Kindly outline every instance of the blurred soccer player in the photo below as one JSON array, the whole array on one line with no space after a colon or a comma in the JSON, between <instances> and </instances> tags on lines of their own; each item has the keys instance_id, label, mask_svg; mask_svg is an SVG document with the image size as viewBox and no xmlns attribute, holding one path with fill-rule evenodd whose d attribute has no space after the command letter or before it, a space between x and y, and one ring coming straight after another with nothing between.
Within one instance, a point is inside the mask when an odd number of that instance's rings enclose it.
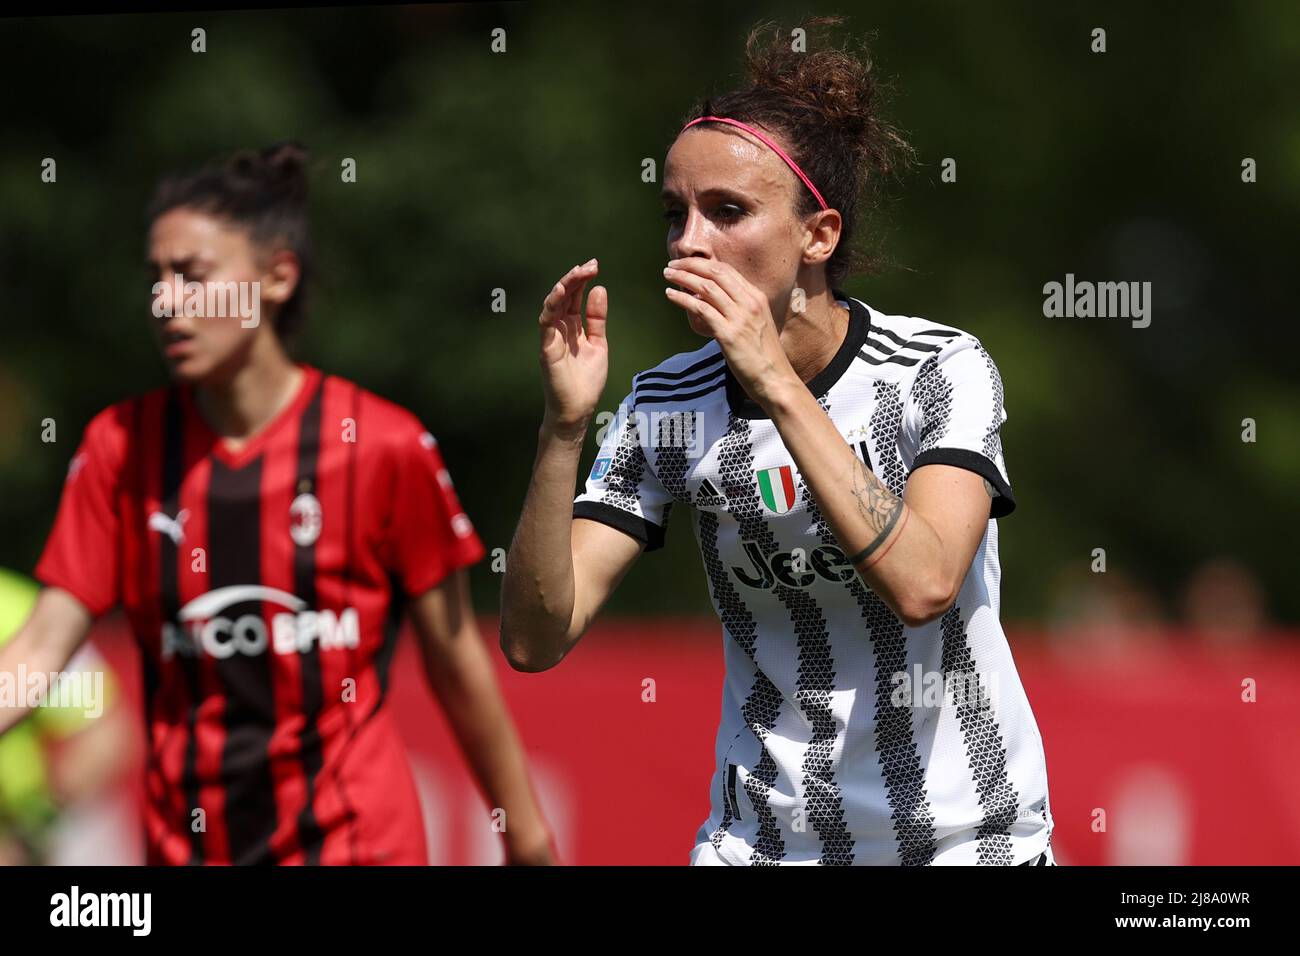
<instances>
[{"instance_id":1,"label":"blurred soccer player","mask_svg":"<svg viewBox=\"0 0 1300 956\"><path fill-rule=\"evenodd\" d=\"M851 244L878 179L905 144L878 116L876 77L861 54L808 42L809 52L792 52L789 33L749 37L747 87L697 104L666 156L662 194L668 226L667 299L709 343L638 374L575 505L572 496L583 441L608 375L608 290L593 286L582 315L583 288L599 273L594 259L569 271L547 295L540 318L545 411L535 466L503 584L501 645L515 668L536 671L555 666L571 650L642 550L661 548L671 507L689 510L723 634L726 669L710 815L698 833L693 864L1051 864L1051 821L1042 741L999 622L997 523L1015 507L998 434L1005 417L1000 373L978 340L966 331L924 319L883 313L838 290L855 264Z\"/></svg>"},{"instance_id":2,"label":"blurred soccer player","mask_svg":"<svg viewBox=\"0 0 1300 956\"><path fill-rule=\"evenodd\" d=\"M62 669L96 617L121 603L142 649L147 720L147 855L149 863L423 864L427 852L416 788L385 696L401 612L408 607L420 641L425 674L491 804L506 811L505 844L511 862L549 863L550 838L530 788L524 757L475 625L465 572L485 551L458 501L434 438L412 413L349 382L290 359L284 342L305 317L305 283L310 269L304 152L287 143L161 182L149 210L148 271L154 285L154 325L175 384L113 405L93 418L70 465L59 513L35 574L45 587L29 620L0 654L0 671ZM0 732L22 714L0 711Z\"/></svg>"}]
</instances>

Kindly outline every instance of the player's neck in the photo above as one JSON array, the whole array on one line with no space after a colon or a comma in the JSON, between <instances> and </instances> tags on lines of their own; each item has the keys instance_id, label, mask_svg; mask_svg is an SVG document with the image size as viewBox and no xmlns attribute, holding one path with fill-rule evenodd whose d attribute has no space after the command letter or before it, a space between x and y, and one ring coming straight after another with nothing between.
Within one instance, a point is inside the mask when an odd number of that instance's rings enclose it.
<instances>
[{"instance_id":1,"label":"player's neck","mask_svg":"<svg viewBox=\"0 0 1300 956\"><path fill-rule=\"evenodd\" d=\"M305 374L301 367L293 362L272 336L272 342L228 377L218 382L206 383L196 388L195 397L200 412L213 430L230 444L237 446L252 437L275 418L292 400L297 393Z\"/></svg>"},{"instance_id":2,"label":"player's neck","mask_svg":"<svg viewBox=\"0 0 1300 956\"><path fill-rule=\"evenodd\" d=\"M837 304L829 290L808 299L802 312L788 311L779 333L782 346L794 370L806 384L829 365L843 343L848 329L848 310Z\"/></svg>"}]
</instances>

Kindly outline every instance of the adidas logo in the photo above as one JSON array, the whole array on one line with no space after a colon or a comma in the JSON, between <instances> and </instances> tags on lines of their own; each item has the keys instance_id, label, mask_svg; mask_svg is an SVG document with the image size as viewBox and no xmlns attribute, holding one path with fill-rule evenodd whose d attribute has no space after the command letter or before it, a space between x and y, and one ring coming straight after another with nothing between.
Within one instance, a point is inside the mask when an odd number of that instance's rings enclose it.
<instances>
[{"instance_id":1,"label":"adidas logo","mask_svg":"<svg viewBox=\"0 0 1300 956\"><path fill-rule=\"evenodd\" d=\"M706 477L701 483L696 495L695 506L700 507L719 507L726 503L726 496L722 494L710 480Z\"/></svg>"}]
</instances>

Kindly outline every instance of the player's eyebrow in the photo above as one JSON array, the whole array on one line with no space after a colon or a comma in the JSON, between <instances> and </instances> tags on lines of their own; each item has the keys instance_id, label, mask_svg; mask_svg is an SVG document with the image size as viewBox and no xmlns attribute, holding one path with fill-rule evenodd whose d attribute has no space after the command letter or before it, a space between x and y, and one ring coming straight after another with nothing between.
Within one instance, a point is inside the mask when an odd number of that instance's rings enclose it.
<instances>
[{"instance_id":1,"label":"player's eyebrow","mask_svg":"<svg viewBox=\"0 0 1300 956\"><path fill-rule=\"evenodd\" d=\"M743 202L756 203L757 201L743 192L727 187L711 187L711 188L699 191L698 195L702 198L713 198L728 199ZM672 201L681 201L681 195L669 187L665 186L661 191L660 195L661 201L666 203Z\"/></svg>"},{"instance_id":2,"label":"player's eyebrow","mask_svg":"<svg viewBox=\"0 0 1300 956\"><path fill-rule=\"evenodd\" d=\"M200 264L204 261L200 255L196 254L186 255L172 260L168 263L174 271L183 273L189 267ZM151 270L157 270L159 263L151 257L146 257L145 264L146 269Z\"/></svg>"}]
</instances>

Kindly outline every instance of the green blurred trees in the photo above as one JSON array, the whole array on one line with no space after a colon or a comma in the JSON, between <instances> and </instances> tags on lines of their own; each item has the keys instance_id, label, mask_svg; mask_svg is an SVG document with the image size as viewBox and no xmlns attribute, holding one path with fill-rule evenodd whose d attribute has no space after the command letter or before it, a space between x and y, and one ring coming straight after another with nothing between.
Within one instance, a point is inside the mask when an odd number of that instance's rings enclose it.
<instances>
[{"instance_id":1,"label":"green blurred trees","mask_svg":"<svg viewBox=\"0 0 1300 956\"><path fill-rule=\"evenodd\" d=\"M701 343L660 296L664 235L656 184L641 182L642 159L658 163L693 98L732 85L747 27L780 7L627 11L597 5L532 4L4 20L5 142L0 154L0 322L0 564L30 570L53 516L63 472L82 426L100 406L165 381L149 338L142 210L155 176L246 146L297 137L316 155L313 209L319 280L301 355L417 410L441 441L460 494L489 548L507 548L529 474L540 411L535 322L541 296L570 265L598 255L611 297L609 408L640 369ZM846 288L883 311L922 315L978 334L1000 366L1007 390L1006 456L1021 508L1002 524L1003 606L1011 619L1040 619L1061 569L1086 565L1093 547L1106 547L1111 565L1173 600L1191 567L1214 554L1236 554L1262 576L1277 617L1300 620L1300 598L1290 579L1300 465L1293 298L1282 289L1300 241L1300 128L1293 81L1300 72L1300 16L1291 4L1074 9L923 3L855 16L855 28L875 31L878 66L898 79L891 113L917 145L921 164L897 189L884 246L899 267ZM677 514L666 551L642 561L610 605L618 612L709 610L687 516ZM1120 320L1044 319L1041 286L1070 272L1081 278L1154 282L1154 323L1141 331ZM499 579L484 565L474 573L478 606L494 610ZM58 185L39 182L43 157L58 159ZM206 28L208 53L190 53L190 29ZM1090 53L1090 30L1107 29L1108 53ZM358 160L358 182L339 182L342 158ZM1240 162L1255 157L1260 181L1242 184ZM57 420L58 443L41 444L40 421ZM1244 417L1259 423L1256 444L1239 440ZM942 158L957 159L957 182L940 181ZM507 53L491 52L491 30L506 29ZM505 315L489 309L496 288L508 296Z\"/></svg>"}]
</instances>

